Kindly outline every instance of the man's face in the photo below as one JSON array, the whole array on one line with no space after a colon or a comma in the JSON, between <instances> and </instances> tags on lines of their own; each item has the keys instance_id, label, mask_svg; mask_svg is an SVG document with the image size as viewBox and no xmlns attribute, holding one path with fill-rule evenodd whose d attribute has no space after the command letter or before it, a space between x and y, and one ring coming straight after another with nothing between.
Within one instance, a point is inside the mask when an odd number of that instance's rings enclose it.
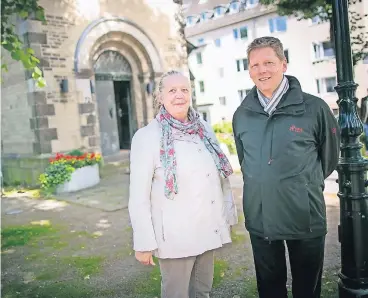
<instances>
[{"instance_id":1,"label":"man's face","mask_svg":"<svg viewBox=\"0 0 368 298\"><path fill-rule=\"evenodd\" d=\"M265 47L252 50L249 55L249 70L250 76L258 89L266 96L270 98L274 92L281 82L283 75L287 69L287 64L286 59L282 60L277 56L275 51L270 47Z\"/></svg>"}]
</instances>

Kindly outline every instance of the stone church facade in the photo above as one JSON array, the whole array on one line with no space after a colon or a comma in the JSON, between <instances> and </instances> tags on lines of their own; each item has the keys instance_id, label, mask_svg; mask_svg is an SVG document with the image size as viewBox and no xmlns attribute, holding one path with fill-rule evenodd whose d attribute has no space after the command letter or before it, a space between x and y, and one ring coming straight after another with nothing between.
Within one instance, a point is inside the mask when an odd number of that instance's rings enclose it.
<instances>
[{"instance_id":1,"label":"stone church facade","mask_svg":"<svg viewBox=\"0 0 368 298\"><path fill-rule=\"evenodd\" d=\"M60 1L48 0L40 0L39 4L44 7L47 21L45 25L38 21L30 20L19 23L19 33L41 61L41 66L47 85L41 89L36 86L29 73L24 70L20 64L8 59L8 73L3 74L2 91L2 162L4 181L8 183L19 183L35 184L39 174L47 163L49 156L57 152L68 152L74 149L100 152L105 156L114 155L122 149L129 149L131 139L136 130L145 125L154 117L153 87L162 73L170 69L177 69L187 72L186 61L186 54L183 49L176 16L179 10L178 4L168 0L64 0Z\"/></svg>"}]
</instances>

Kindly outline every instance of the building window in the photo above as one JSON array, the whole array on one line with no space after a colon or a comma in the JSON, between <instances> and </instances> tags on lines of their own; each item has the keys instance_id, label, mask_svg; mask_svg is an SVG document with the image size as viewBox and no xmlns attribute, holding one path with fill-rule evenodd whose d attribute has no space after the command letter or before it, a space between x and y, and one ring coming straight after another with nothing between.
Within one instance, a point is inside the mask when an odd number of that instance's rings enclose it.
<instances>
[{"instance_id":1,"label":"building window","mask_svg":"<svg viewBox=\"0 0 368 298\"><path fill-rule=\"evenodd\" d=\"M239 38L238 29L236 28L237 29L233 29L233 33L234 39L238 39Z\"/></svg>"},{"instance_id":2,"label":"building window","mask_svg":"<svg viewBox=\"0 0 368 298\"><path fill-rule=\"evenodd\" d=\"M252 89L241 89L243 90L238 90L238 94L239 96L240 102L242 102L246 96L247 95L249 94Z\"/></svg>"},{"instance_id":3,"label":"building window","mask_svg":"<svg viewBox=\"0 0 368 298\"><path fill-rule=\"evenodd\" d=\"M202 54L203 53L200 52L196 53L197 64L202 64L203 63L202 58Z\"/></svg>"},{"instance_id":4,"label":"building window","mask_svg":"<svg viewBox=\"0 0 368 298\"><path fill-rule=\"evenodd\" d=\"M203 93L205 92L204 82L203 81L199 81L199 84L200 92Z\"/></svg>"},{"instance_id":5,"label":"building window","mask_svg":"<svg viewBox=\"0 0 368 298\"><path fill-rule=\"evenodd\" d=\"M334 86L335 88L336 84L336 77L328 77L326 78L317 79L316 81L317 87L317 91L319 94L324 93L330 93L335 92Z\"/></svg>"},{"instance_id":6,"label":"building window","mask_svg":"<svg viewBox=\"0 0 368 298\"><path fill-rule=\"evenodd\" d=\"M325 12L323 12L321 7L320 6L317 10L318 13L319 14L310 19L311 24L315 25L316 24L320 24L327 21L328 19L328 14Z\"/></svg>"},{"instance_id":7,"label":"building window","mask_svg":"<svg viewBox=\"0 0 368 298\"><path fill-rule=\"evenodd\" d=\"M368 54L366 54L363 60L363 64L368 64Z\"/></svg>"},{"instance_id":8,"label":"building window","mask_svg":"<svg viewBox=\"0 0 368 298\"><path fill-rule=\"evenodd\" d=\"M320 79L317 79L316 82L317 89L317 93L320 94L321 92L321 83Z\"/></svg>"},{"instance_id":9,"label":"building window","mask_svg":"<svg viewBox=\"0 0 368 298\"><path fill-rule=\"evenodd\" d=\"M238 93L240 102L242 102L246 96L247 93L246 92L247 90L245 89L241 89L243 90L238 90Z\"/></svg>"},{"instance_id":10,"label":"building window","mask_svg":"<svg viewBox=\"0 0 368 298\"><path fill-rule=\"evenodd\" d=\"M226 97L222 96L224 97L219 97L219 99L220 105L225 106L226 104Z\"/></svg>"},{"instance_id":11,"label":"building window","mask_svg":"<svg viewBox=\"0 0 368 298\"><path fill-rule=\"evenodd\" d=\"M221 47L221 39L216 39L215 42L216 47Z\"/></svg>"},{"instance_id":12,"label":"building window","mask_svg":"<svg viewBox=\"0 0 368 298\"><path fill-rule=\"evenodd\" d=\"M328 58L331 58L335 56L333 46L332 48L332 44L330 41L326 41L326 42L319 43L315 43L313 44L314 58L317 60Z\"/></svg>"},{"instance_id":13,"label":"building window","mask_svg":"<svg viewBox=\"0 0 368 298\"><path fill-rule=\"evenodd\" d=\"M203 21L203 22L207 20L207 14L208 13L205 12L201 13L200 17L201 15L201 21Z\"/></svg>"},{"instance_id":14,"label":"building window","mask_svg":"<svg viewBox=\"0 0 368 298\"><path fill-rule=\"evenodd\" d=\"M325 81L326 88L326 92L335 92L334 86L335 88L336 84L336 77L329 77L331 78L326 78Z\"/></svg>"},{"instance_id":15,"label":"building window","mask_svg":"<svg viewBox=\"0 0 368 298\"><path fill-rule=\"evenodd\" d=\"M247 2L247 6L250 7L252 7L259 3L259 0L248 0Z\"/></svg>"},{"instance_id":16,"label":"building window","mask_svg":"<svg viewBox=\"0 0 368 298\"><path fill-rule=\"evenodd\" d=\"M215 17L219 17L223 15L224 14L224 10L223 7L219 6L217 6L217 8L216 6L214 10L216 11L214 13Z\"/></svg>"},{"instance_id":17,"label":"building window","mask_svg":"<svg viewBox=\"0 0 368 298\"><path fill-rule=\"evenodd\" d=\"M243 68L244 70L248 70L248 60L246 59L242 59L243 64Z\"/></svg>"},{"instance_id":18,"label":"building window","mask_svg":"<svg viewBox=\"0 0 368 298\"><path fill-rule=\"evenodd\" d=\"M322 22L320 16L314 16L311 20L312 24L320 24Z\"/></svg>"},{"instance_id":19,"label":"building window","mask_svg":"<svg viewBox=\"0 0 368 298\"><path fill-rule=\"evenodd\" d=\"M278 32L286 32L287 30L287 17L277 17L269 19L269 29L271 33Z\"/></svg>"},{"instance_id":20,"label":"building window","mask_svg":"<svg viewBox=\"0 0 368 298\"><path fill-rule=\"evenodd\" d=\"M248 37L248 32L247 27L241 27L240 30L240 38L243 39L247 39Z\"/></svg>"},{"instance_id":21,"label":"building window","mask_svg":"<svg viewBox=\"0 0 368 298\"><path fill-rule=\"evenodd\" d=\"M199 46L200 45L204 44L204 38L199 38L198 41Z\"/></svg>"},{"instance_id":22,"label":"building window","mask_svg":"<svg viewBox=\"0 0 368 298\"><path fill-rule=\"evenodd\" d=\"M248 70L248 61L245 57L245 59L240 59L236 60L237 67L237 71L239 72L243 70L246 71L244 70Z\"/></svg>"},{"instance_id":23,"label":"building window","mask_svg":"<svg viewBox=\"0 0 368 298\"><path fill-rule=\"evenodd\" d=\"M289 63L289 54L288 50L284 50L284 55L286 59L287 63Z\"/></svg>"},{"instance_id":24,"label":"building window","mask_svg":"<svg viewBox=\"0 0 368 298\"><path fill-rule=\"evenodd\" d=\"M230 13L234 13L239 11L239 7L240 5L239 1L233 1L232 3L231 1L230 8Z\"/></svg>"},{"instance_id":25,"label":"building window","mask_svg":"<svg viewBox=\"0 0 368 298\"><path fill-rule=\"evenodd\" d=\"M194 20L193 16L188 16L187 19L186 23L188 24L186 25L193 25L194 21Z\"/></svg>"},{"instance_id":26,"label":"building window","mask_svg":"<svg viewBox=\"0 0 368 298\"><path fill-rule=\"evenodd\" d=\"M332 113L333 111L334 116L338 116L339 114L339 109L332 109Z\"/></svg>"},{"instance_id":27,"label":"building window","mask_svg":"<svg viewBox=\"0 0 368 298\"><path fill-rule=\"evenodd\" d=\"M237 29L233 29L233 33L234 39L238 39L240 35L241 40L242 39L247 39L248 37L248 29L245 25L245 27L241 27L240 29L236 28Z\"/></svg>"},{"instance_id":28,"label":"building window","mask_svg":"<svg viewBox=\"0 0 368 298\"><path fill-rule=\"evenodd\" d=\"M241 70L241 60L236 60L237 67L237 71L240 72Z\"/></svg>"},{"instance_id":29,"label":"building window","mask_svg":"<svg viewBox=\"0 0 368 298\"><path fill-rule=\"evenodd\" d=\"M207 118L207 112L202 112L202 117L204 121L207 121L208 116Z\"/></svg>"},{"instance_id":30,"label":"building window","mask_svg":"<svg viewBox=\"0 0 368 298\"><path fill-rule=\"evenodd\" d=\"M224 77L224 68L222 67L220 68L219 68L218 72L219 70L219 77L222 78Z\"/></svg>"}]
</instances>

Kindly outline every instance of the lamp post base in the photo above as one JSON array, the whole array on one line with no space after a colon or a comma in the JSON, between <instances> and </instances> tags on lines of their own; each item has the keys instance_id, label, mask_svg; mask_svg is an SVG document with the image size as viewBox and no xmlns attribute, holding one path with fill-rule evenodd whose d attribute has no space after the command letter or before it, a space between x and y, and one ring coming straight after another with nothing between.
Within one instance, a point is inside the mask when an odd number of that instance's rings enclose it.
<instances>
[{"instance_id":1,"label":"lamp post base","mask_svg":"<svg viewBox=\"0 0 368 298\"><path fill-rule=\"evenodd\" d=\"M346 285L345 286L341 280L338 283L339 293L339 297L342 298L368 298L368 288L364 289L358 289L348 288Z\"/></svg>"}]
</instances>

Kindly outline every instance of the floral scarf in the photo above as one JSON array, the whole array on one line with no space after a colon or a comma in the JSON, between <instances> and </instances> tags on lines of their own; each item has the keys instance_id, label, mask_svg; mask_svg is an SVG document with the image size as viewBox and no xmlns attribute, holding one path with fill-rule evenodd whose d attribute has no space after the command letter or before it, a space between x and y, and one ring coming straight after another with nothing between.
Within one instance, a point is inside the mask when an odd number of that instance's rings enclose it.
<instances>
[{"instance_id":1,"label":"floral scarf","mask_svg":"<svg viewBox=\"0 0 368 298\"><path fill-rule=\"evenodd\" d=\"M174 199L174 194L178 193L177 177L176 166L177 166L176 157L172 133L172 128L176 129L187 134L198 134L200 138L204 143L206 147L211 154L213 158L220 175L224 178L230 176L233 172L232 168L227 158L216 141L212 139L201 121L198 113L190 106L188 114L189 122L182 122L177 120L170 115L162 105L156 119L161 125L162 137L161 135L160 157L160 161L164 168L165 182L165 196L169 199Z\"/></svg>"}]
</instances>

